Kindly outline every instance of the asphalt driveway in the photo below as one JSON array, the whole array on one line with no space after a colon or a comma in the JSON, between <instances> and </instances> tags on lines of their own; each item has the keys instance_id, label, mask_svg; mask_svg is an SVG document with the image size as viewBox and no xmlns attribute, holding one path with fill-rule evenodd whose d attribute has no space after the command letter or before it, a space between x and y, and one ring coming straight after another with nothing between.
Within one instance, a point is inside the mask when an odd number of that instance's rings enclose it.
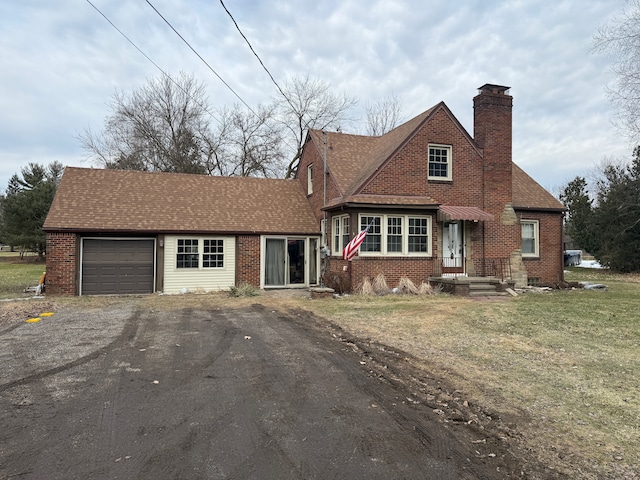
<instances>
[{"instance_id":1,"label":"asphalt driveway","mask_svg":"<svg viewBox=\"0 0 640 480\"><path fill-rule=\"evenodd\" d=\"M103 311L86 312L70 306L36 323L20 322L0 327L0 479L39 479L451 479L504 478L496 469L474 457L473 449L455 439L433 419L434 413L409 401L406 393L373 375L351 346L308 324L308 320L280 314L257 305L238 310L184 308L165 312L141 310L133 299Z\"/></svg>"}]
</instances>

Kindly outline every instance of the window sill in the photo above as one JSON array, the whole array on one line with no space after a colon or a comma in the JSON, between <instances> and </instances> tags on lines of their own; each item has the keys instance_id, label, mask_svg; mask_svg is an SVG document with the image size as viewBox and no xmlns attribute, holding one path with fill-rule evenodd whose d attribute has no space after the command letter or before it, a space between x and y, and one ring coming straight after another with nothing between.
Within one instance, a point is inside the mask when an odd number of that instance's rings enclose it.
<instances>
[{"instance_id":1,"label":"window sill","mask_svg":"<svg viewBox=\"0 0 640 480\"><path fill-rule=\"evenodd\" d=\"M407 258L431 258L433 257L431 253L418 253L398 254L386 253L388 254L379 253L375 253L370 252L363 254L359 254L358 257L363 258L388 258L392 259Z\"/></svg>"}]
</instances>

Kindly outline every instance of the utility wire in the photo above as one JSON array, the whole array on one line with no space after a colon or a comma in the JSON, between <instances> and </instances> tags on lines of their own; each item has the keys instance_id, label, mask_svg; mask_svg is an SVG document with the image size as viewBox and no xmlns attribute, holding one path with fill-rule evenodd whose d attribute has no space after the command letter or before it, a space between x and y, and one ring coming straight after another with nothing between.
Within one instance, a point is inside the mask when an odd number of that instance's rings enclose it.
<instances>
[{"instance_id":1,"label":"utility wire","mask_svg":"<svg viewBox=\"0 0 640 480\"><path fill-rule=\"evenodd\" d=\"M149 0L146 0L146 2L162 19L178 36L198 57L219 79L256 117L260 117L258 115L240 96L211 66L172 25L158 10Z\"/></svg>"},{"instance_id":2,"label":"utility wire","mask_svg":"<svg viewBox=\"0 0 640 480\"><path fill-rule=\"evenodd\" d=\"M222 0L220 0L220 3L226 12L233 22L236 28L249 47L251 51L258 60L260 64L272 81L282 95L292 108L295 112L296 108L292 103L288 97L276 81L273 76L267 68L260 57L256 52L247 38L241 30L238 24L233 16L227 8Z\"/></svg>"},{"instance_id":3,"label":"utility wire","mask_svg":"<svg viewBox=\"0 0 640 480\"><path fill-rule=\"evenodd\" d=\"M222 124L224 123L212 113L209 110L206 106L200 103L176 81L174 79L171 75L166 72L156 63L142 50L122 31L98 8L89 0L86 0L98 13L140 53L150 62L168 79L186 95L195 102L214 119L219 123Z\"/></svg>"}]
</instances>

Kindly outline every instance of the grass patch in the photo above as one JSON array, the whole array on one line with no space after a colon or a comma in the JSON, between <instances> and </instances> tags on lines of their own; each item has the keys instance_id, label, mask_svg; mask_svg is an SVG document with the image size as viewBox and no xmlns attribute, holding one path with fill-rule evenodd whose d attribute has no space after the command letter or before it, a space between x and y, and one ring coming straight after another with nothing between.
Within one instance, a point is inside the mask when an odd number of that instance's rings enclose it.
<instances>
[{"instance_id":1,"label":"grass patch","mask_svg":"<svg viewBox=\"0 0 640 480\"><path fill-rule=\"evenodd\" d=\"M0 299L15 298L19 298L34 295L24 293L24 289L28 286L33 286L37 285L41 275L45 270L45 263L21 261L9 261L0 261Z\"/></svg>"},{"instance_id":2,"label":"grass patch","mask_svg":"<svg viewBox=\"0 0 640 480\"><path fill-rule=\"evenodd\" d=\"M338 300L320 300L307 303L309 308L340 325L354 335L375 340L406 351L426 361L448 377L453 385L473 401L501 414L522 436L524 443L546 464L564 471L572 478L636 478L640 455L640 330L636 315L640 308L640 278L609 274L605 271L575 269L567 274L567 280L603 283L609 287L607 292L577 289L543 294L528 294L499 302L483 302L445 295L422 297L407 296L365 297L356 295Z\"/></svg>"}]
</instances>

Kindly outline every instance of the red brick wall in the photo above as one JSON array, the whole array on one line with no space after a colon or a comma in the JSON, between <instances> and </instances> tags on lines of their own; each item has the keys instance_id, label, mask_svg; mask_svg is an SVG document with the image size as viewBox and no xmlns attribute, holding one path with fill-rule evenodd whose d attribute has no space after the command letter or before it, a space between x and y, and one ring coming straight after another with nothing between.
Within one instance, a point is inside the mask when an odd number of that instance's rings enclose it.
<instances>
[{"instance_id":1,"label":"red brick wall","mask_svg":"<svg viewBox=\"0 0 640 480\"><path fill-rule=\"evenodd\" d=\"M236 240L236 286L245 282L256 287L260 288L260 236L256 235L247 235L243 236L238 236Z\"/></svg>"},{"instance_id":2,"label":"red brick wall","mask_svg":"<svg viewBox=\"0 0 640 480\"><path fill-rule=\"evenodd\" d=\"M518 212L518 216L519 220L539 220L539 258L523 257L523 262L529 278L539 278L541 283L555 284L564 280L564 258L563 253L562 230L563 217L561 213L527 212Z\"/></svg>"},{"instance_id":3,"label":"red brick wall","mask_svg":"<svg viewBox=\"0 0 640 480\"><path fill-rule=\"evenodd\" d=\"M439 203L452 205L481 206L483 201L482 186L482 157L457 122L452 119L448 111L442 107L433 117L390 161L385 164L377 174L363 189L363 193L377 194L430 196ZM438 181L428 180L428 144L452 145L452 181Z\"/></svg>"},{"instance_id":4,"label":"red brick wall","mask_svg":"<svg viewBox=\"0 0 640 480\"><path fill-rule=\"evenodd\" d=\"M320 220L324 218L324 212L321 210L324 205L324 184L323 180L324 164L324 160L322 155L313 143L309 142L306 146L298 168L296 177L299 181L304 193L307 194L307 177L309 164L313 166L313 193L307 197L319 226ZM327 203L341 195L337 186L331 176L327 174L326 191L326 197Z\"/></svg>"},{"instance_id":5,"label":"red brick wall","mask_svg":"<svg viewBox=\"0 0 640 480\"><path fill-rule=\"evenodd\" d=\"M78 238L76 234L72 233L48 233L46 241L46 293L49 295L77 295L77 290L76 286Z\"/></svg>"},{"instance_id":6,"label":"red brick wall","mask_svg":"<svg viewBox=\"0 0 640 480\"><path fill-rule=\"evenodd\" d=\"M418 286L423 282L427 283L428 277L433 274L434 260L430 257L357 257L350 262L343 260L339 257L329 259L328 272L349 275L354 289L367 277L372 280L379 274L384 274L387 283L390 288L397 287L401 277L407 277ZM348 265L352 270L343 271L343 267Z\"/></svg>"}]
</instances>

